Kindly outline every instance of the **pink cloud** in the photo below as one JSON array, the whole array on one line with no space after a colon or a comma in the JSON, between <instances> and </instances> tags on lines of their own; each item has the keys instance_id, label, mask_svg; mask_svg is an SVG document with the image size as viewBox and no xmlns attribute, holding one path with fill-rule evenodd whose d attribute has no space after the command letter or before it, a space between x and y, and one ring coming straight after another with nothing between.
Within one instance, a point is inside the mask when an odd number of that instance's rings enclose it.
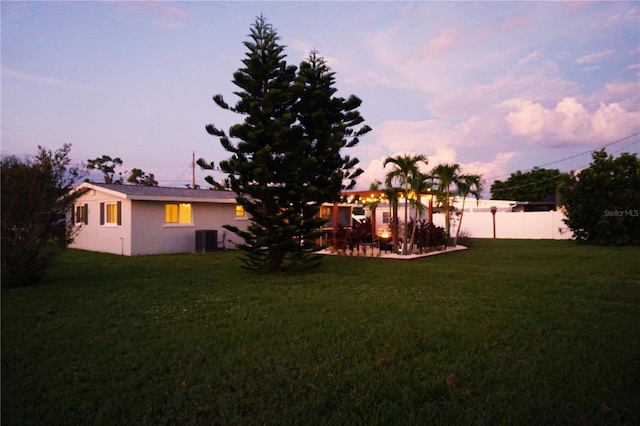
<instances>
[{"instance_id":1,"label":"pink cloud","mask_svg":"<svg viewBox=\"0 0 640 426\"><path fill-rule=\"evenodd\" d=\"M117 3L120 11L125 14L136 19L151 22L154 26L166 29L171 29L183 26L189 15L185 10L162 2L146 1L136 1L134 2L127 2Z\"/></svg>"},{"instance_id":2,"label":"pink cloud","mask_svg":"<svg viewBox=\"0 0 640 426\"><path fill-rule=\"evenodd\" d=\"M509 31L519 29L530 26L534 21L534 16L514 16L507 19L501 24L500 28L505 31Z\"/></svg>"},{"instance_id":3,"label":"pink cloud","mask_svg":"<svg viewBox=\"0 0 640 426\"><path fill-rule=\"evenodd\" d=\"M571 144L588 144L608 142L624 137L638 130L640 126L640 111L627 111L618 103L600 103L597 109L590 111L576 99L571 97L565 97L552 108L545 108L542 104L526 99L512 99L499 105L510 110L504 117L512 136L526 137L530 142L548 146L559 146Z\"/></svg>"},{"instance_id":4,"label":"pink cloud","mask_svg":"<svg viewBox=\"0 0 640 426\"><path fill-rule=\"evenodd\" d=\"M581 64L599 62L608 57L615 51L610 49L605 51L594 53L582 56L574 61L577 64Z\"/></svg>"},{"instance_id":5,"label":"pink cloud","mask_svg":"<svg viewBox=\"0 0 640 426\"><path fill-rule=\"evenodd\" d=\"M61 79L47 76L34 74L5 67L2 67L2 78L11 78L44 85L86 90L93 90L93 88L82 84Z\"/></svg>"},{"instance_id":6,"label":"pink cloud","mask_svg":"<svg viewBox=\"0 0 640 426\"><path fill-rule=\"evenodd\" d=\"M444 30L441 34L434 38L429 41L426 46L422 49L421 54L422 57L426 57L437 56L445 52L451 48L456 42L456 37L454 31L450 30Z\"/></svg>"},{"instance_id":7,"label":"pink cloud","mask_svg":"<svg viewBox=\"0 0 640 426\"><path fill-rule=\"evenodd\" d=\"M401 10L400 13L403 15L411 13L414 9L414 5L412 2L408 2Z\"/></svg>"},{"instance_id":8,"label":"pink cloud","mask_svg":"<svg viewBox=\"0 0 640 426\"><path fill-rule=\"evenodd\" d=\"M485 162L478 162L462 163L460 164L462 172L465 173L474 174L482 176L484 189L482 193L488 194L491 185L496 177L506 175L511 168L509 166L510 161L520 155L519 153L511 151L512 152L498 152L491 161Z\"/></svg>"},{"instance_id":9,"label":"pink cloud","mask_svg":"<svg viewBox=\"0 0 640 426\"><path fill-rule=\"evenodd\" d=\"M622 82L620 83L607 83L602 91L595 93L590 97L594 106L602 102L609 103L617 103L623 108L628 111L638 111L640 108L640 82Z\"/></svg>"}]
</instances>

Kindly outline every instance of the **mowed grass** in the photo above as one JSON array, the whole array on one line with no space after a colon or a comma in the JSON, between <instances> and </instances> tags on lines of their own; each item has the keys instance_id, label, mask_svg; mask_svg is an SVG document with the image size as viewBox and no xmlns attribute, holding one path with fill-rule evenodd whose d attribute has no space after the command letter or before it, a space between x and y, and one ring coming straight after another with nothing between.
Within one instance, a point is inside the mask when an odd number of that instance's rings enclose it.
<instances>
[{"instance_id":1,"label":"mowed grass","mask_svg":"<svg viewBox=\"0 0 640 426\"><path fill-rule=\"evenodd\" d=\"M2 293L2 425L278 424L457 425L640 424L640 249L585 246L566 241L476 240L473 249L409 261L326 256L321 267L306 274L262 275L242 270L235 252L195 255L124 257L69 250L51 272L46 284Z\"/></svg>"}]
</instances>

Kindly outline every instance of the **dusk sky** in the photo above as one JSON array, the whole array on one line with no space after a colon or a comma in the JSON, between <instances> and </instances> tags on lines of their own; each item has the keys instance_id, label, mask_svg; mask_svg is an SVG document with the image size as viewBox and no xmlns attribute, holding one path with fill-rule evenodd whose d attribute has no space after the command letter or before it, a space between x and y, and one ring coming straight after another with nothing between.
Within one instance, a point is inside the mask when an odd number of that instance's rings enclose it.
<instances>
[{"instance_id":1,"label":"dusk sky","mask_svg":"<svg viewBox=\"0 0 640 426\"><path fill-rule=\"evenodd\" d=\"M384 179L383 158L400 153L420 153L428 156L430 167L445 162L459 162L464 172L484 175L487 188L495 178L506 179L510 173L539 166L567 171L587 166L591 160L590 151L606 144L608 153L640 152L640 2L631 2L51 2L1 2L2 25L1 76L1 154L35 154L38 144L53 150L71 142L71 156L77 163L106 154L124 160L123 170L136 167L154 175L162 186L183 186L191 181L191 153L216 163L229 157L216 138L205 132L206 123L225 129L244 118L217 108L211 97L221 93L229 104L237 102L231 76L241 65L251 25L261 13L278 32L290 65L299 65L314 47L334 71L339 96L357 95L363 101L360 112L373 130L344 153L359 158L364 172L356 186L365 190L374 179ZM207 188L203 179L207 172L196 170L197 182Z\"/></svg>"}]
</instances>

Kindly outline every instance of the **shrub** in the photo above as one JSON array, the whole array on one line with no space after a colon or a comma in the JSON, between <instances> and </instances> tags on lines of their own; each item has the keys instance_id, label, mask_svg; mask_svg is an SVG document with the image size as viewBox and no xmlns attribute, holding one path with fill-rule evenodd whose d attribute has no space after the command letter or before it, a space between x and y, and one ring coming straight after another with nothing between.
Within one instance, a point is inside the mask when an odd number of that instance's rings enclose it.
<instances>
[{"instance_id":1,"label":"shrub","mask_svg":"<svg viewBox=\"0 0 640 426\"><path fill-rule=\"evenodd\" d=\"M445 229L442 227L438 227L425 219L421 219L418 223L416 231L416 236L415 241L418 245L419 249L422 251L445 245L447 240Z\"/></svg>"},{"instance_id":2,"label":"shrub","mask_svg":"<svg viewBox=\"0 0 640 426\"><path fill-rule=\"evenodd\" d=\"M577 240L600 245L640 245L640 160L635 154L623 153L615 159L603 149L592 154L593 160L589 167L564 177L559 187L561 202L565 209L567 218L563 221L568 225Z\"/></svg>"},{"instance_id":3,"label":"shrub","mask_svg":"<svg viewBox=\"0 0 640 426\"><path fill-rule=\"evenodd\" d=\"M464 231L461 231L460 235L459 235L457 243L468 248L472 248L473 242L472 238L470 234Z\"/></svg>"},{"instance_id":4,"label":"shrub","mask_svg":"<svg viewBox=\"0 0 640 426\"><path fill-rule=\"evenodd\" d=\"M53 153L39 146L36 158L21 159L15 156L9 156L0 160L1 176L1 267L3 288L13 288L32 284L39 281L52 261L71 239L70 225L66 225L63 218L79 193L72 195L71 191L76 179L81 175L78 168L69 168L70 161L68 157L71 145L65 144L62 148Z\"/></svg>"}]
</instances>

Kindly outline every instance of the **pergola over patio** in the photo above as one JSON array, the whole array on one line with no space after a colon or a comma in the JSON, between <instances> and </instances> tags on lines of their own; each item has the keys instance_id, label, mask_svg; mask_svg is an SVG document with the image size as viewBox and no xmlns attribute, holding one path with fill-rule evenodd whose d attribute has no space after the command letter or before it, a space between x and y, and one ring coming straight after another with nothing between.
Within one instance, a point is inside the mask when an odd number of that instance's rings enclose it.
<instances>
[{"instance_id":1,"label":"pergola over patio","mask_svg":"<svg viewBox=\"0 0 640 426\"><path fill-rule=\"evenodd\" d=\"M370 205L379 202L385 203L389 201L385 190L358 190L354 191L346 191L340 193L341 199L343 203ZM419 194L421 199L426 199L428 206L428 217L429 223L432 223L433 217L433 199L434 195L430 191L428 192ZM337 200L333 205L333 235L336 235L338 228L338 204ZM404 195L400 191L398 194L398 202L406 202ZM372 228L376 230L376 219L375 215L371 215L372 224ZM416 199L416 192L410 192L408 199Z\"/></svg>"}]
</instances>

